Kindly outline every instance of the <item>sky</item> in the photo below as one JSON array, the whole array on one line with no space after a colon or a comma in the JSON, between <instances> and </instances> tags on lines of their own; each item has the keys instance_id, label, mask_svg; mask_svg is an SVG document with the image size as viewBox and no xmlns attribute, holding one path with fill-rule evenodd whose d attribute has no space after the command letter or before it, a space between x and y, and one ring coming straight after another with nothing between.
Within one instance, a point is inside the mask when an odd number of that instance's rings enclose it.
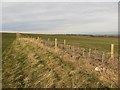
<instances>
[{"instance_id":1,"label":"sky","mask_svg":"<svg viewBox=\"0 0 120 90\"><path fill-rule=\"evenodd\" d=\"M118 3L116 2L7 2L5 3L6 2L2 3L2 27L0 24L0 28L1 26L3 32L19 32L34 33L53 34L113 34L118 32Z\"/></svg>"}]
</instances>

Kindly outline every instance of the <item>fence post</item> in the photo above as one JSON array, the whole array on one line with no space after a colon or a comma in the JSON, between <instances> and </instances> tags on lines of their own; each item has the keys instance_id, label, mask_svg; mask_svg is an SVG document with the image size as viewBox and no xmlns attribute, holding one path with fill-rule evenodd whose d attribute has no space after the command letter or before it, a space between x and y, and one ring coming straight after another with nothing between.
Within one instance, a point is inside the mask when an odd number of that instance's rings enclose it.
<instances>
[{"instance_id":1,"label":"fence post","mask_svg":"<svg viewBox=\"0 0 120 90\"><path fill-rule=\"evenodd\" d=\"M48 37L48 42L49 44L50 40Z\"/></svg>"},{"instance_id":2,"label":"fence post","mask_svg":"<svg viewBox=\"0 0 120 90\"><path fill-rule=\"evenodd\" d=\"M64 40L64 49L66 46L66 40Z\"/></svg>"},{"instance_id":3,"label":"fence post","mask_svg":"<svg viewBox=\"0 0 120 90\"><path fill-rule=\"evenodd\" d=\"M73 45L73 59L75 59L75 47Z\"/></svg>"},{"instance_id":4,"label":"fence post","mask_svg":"<svg viewBox=\"0 0 120 90\"><path fill-rule=\"evenodd\" d=\"M82 54L83 58L85 55L85 49L83 47Z\"/></svg>"},{"instance_id":5,"label":"fence post","mask_svg":"<svg viewBox=\"0 0 120 90\"><path fill-rule=\"evenodd\" d=\"M111 44L111 58L114 58L114 44Z\"/></svg>"},{"instance_id":6,"label":"fence post","mask_svg":"<svg viewBox=\"0 0 120 90\"><path fill-rule=\"evenodd\" d=\"M105 53L103 51L102 56L102 64L104 62L105 58Z\"/></svg>"},{"instance_id":7,"label":"fence post","mask_svg":"<svg viewBox=\"0 0 120 90\"><path fill-rule=\"evenodd\" d=\"M90 57L91 55L91 49L89 48L88 56Z\"/></svg>"},{"instance_id":8,"label":"fence post","mask_svg":"<svg viewBox=\"0 0 120 90\"><path fill-rule=\"evenodd\" d=\"M37 40L39 40L39 37L37 37Z\"/></svg>"},{"instance_id":9,"label":"fence post","mask_svg":"<svg viewBox=\"0 0 120 90\"><path fill-rule=\"evenodd\" d=\"M20 38L20 33L18 31L16 34L16 38Z\"/></svg>"},{"instance_id":10,"label":"fence post","mask_svg":"<svg viewBox=\"0 0 120 90\"><path fill-rule=\"evenodd\" d=\"M50 38L48 38L47 43L49 46L50 44L49 45L50 42Z\"/></svg>"},{"instance_id":11,"label":"fence post","mask_svg":"<svg viewBox=\"0 0 120 90\"><path fill-rule=\"evenodd\" d=\"M57 51L57 38L55 38L55 51Z\"/></svg>"}]
</instances>

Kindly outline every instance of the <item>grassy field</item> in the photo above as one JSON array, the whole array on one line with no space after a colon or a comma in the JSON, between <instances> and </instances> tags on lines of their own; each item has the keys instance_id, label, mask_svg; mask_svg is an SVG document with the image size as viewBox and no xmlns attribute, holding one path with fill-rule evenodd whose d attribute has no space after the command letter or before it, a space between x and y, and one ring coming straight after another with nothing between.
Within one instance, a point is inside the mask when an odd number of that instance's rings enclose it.
<instances>
[{"instance_id":1,"label":"grassy field","mask_svg":"<svg viewBox=\"0 0 120 90\"><path fill-rule=\"evenodd\" d=\"M16 36L16 34L14 33L2 33L2 52L15 40Z\"/></svg>"},{"instance_id":2,"label":"grassy field","mask_svg":"<svg viewBox=\"0 0 120 90\"><path fill-rule=\"evenodd\" d=\"M115 46L115 52L118 53L118 39L114 37L98 37L82 36L78 36L62 35L57 35L41 34L24 34L22 35L35 37L38 38L36 37L41 37L42 39L47 40L49 37L50 39L50 41L54 43L54 39L57 38L58 40L58 44L61 43L63 43L64 38L65 39L67 43L68 44L73 45L79 47L77 46L84 48L88 48L86 49L90 48L95 49L95 48L101 51L105 51L110 52L110 45L113 43ZM2 36L2 47L3 51L2 49L3 52L7 46L11 44L10 43L15 39L15 34L13 33L3 33Z\"/></svg>"}]
</instances>

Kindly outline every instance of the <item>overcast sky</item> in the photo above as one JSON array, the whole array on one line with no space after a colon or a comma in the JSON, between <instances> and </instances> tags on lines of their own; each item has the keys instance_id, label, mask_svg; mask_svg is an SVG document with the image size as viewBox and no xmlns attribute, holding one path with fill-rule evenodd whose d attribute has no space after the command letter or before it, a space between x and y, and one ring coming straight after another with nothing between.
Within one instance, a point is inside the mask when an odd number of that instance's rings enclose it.
<instances>
[{"instance_id":1,"label":"overcast sky","mask_svg":"<svg viewBox=\"0 0 120 90\"><path fill-rule=\"evenodd\" d=\"M2 31L19 32L24 32L43 33L68 33L73 34L77 33L78 34L82 34L107 33L114 33L118 31L118 3L116 2L100 2L102 3L96 2L60 2L54 3L56 2L37 2L30 2L22 2L20 3L11 2L7 3L2 3Z\"/></svg>"}]
</instances>

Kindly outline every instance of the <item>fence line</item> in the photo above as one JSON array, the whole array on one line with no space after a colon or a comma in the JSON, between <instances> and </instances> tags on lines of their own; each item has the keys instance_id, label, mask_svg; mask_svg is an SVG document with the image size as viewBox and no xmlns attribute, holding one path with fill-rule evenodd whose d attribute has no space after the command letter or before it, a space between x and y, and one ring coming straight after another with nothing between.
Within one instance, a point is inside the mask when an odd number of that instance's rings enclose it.
<instances>
[{"instance_id":1,"label":"fence line","mask_svg":"<svg viewBox=\"0 0 120 90\"><path fill-rule=\"evenodd\" d=\"M105 55L108 55L104 53L106 52L102 52L100 56L100 53L96 53L98 52L96 48L94 49L96 50L91 50L93 49L89 48L88 51L84 48L76 47L74 45L72 46L66 43L68 42L64 39L63 42L63 44L58 44L58 40L56 37L53 45L50 41L50 38L47 39L47 41L42 40L42 38L38 37L36 39L41 42L43 41L45 45L53 47L54 45L55 51L58 51L58 48L63 49L63 51L66 50L70 51L70 54L71 52L73 57L75 60L76 53L80 53L78 54L83 57L87 57L91 58L95 56L100 58L97 59L101 58L101 61L102 63L106 60L107 56ZM115 57L114 54L114 44L111 44L110 57L108 58L114 58ZM20 38L21 36L21 34L20 33L16 33L16 38ZM33 39L32 35L31 37L26 37L28 38L32 38Z\"/></svg>"}]
</instances>

